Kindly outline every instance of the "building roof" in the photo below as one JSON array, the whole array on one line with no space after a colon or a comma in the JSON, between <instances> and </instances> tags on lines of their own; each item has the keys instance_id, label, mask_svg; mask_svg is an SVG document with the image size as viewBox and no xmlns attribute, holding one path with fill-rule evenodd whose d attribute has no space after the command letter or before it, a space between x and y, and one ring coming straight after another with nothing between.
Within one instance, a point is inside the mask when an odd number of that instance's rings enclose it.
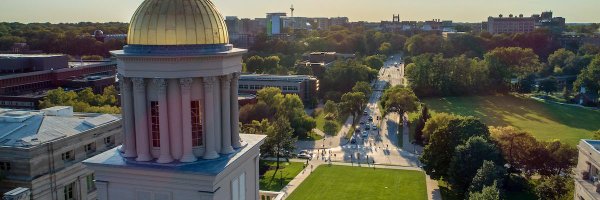
<instances>
[{"instance_id":1,"label":"building roof","mask_svg":"<svg viewBox=\"0 0 600 200\"><path fill-rule=\"evenodd\" d=\"M222 16L210 0L146 0L137 9L131 20L128 33L128 45L195 45L218 44L225 44L229 43L229 39L227 27Z\"/></svg>"},{"instance_id":2,"label":"building roof","mask_svg":"<svg viewBox=\"0 0 600 200\"><path fill-rule=\"evenodd\" d=\"M58 57L67 56L63 54L0 54L0 59L4 59L21 58L43 58L54 57Z\"/></svg>"},{"instance_id":3,"label":"building roof","mask_svg":"<svg viewBox=\"0 0 600 200\"><path fill-rule=\"evenodd\" d=\"M245 75L241 75L239 80L242 81L283 81L296 82L313 79L317 79L315 77L307 75L280 75L260 74L243 74Z\"/></svg>"},{"instance_id":4,"label":"building roof","mask_svg":"<svg viewBox=\"0 0 600 200\"><path fill-rule=\"evenodd\" d=\"M218 174L231 165L243 155L256 146L262 145L267 135L260 135L240 134L241 139L247 143L232 154L222 155L218 158L213 160L209 160L199 159L198 161L191 163L178 163L178 162L163 164L144 162L139 162L135 161L135 158L125 158L121 156L119 150L118 152L119 147L111 149L86 160L82 162L87 165L91 165L109 167L118 169L129 168L137 168L151 171L174 172L190 174L205 175L213 176Z\"/></svg>"},{"instance_id":5,"label":"building roof","mask_svg":"<svg viewBox=\"0 0 600 200\"><path fill-rule=\"evenodd\" d=\"M42 111L17 110L13 109L0 109L0 147L7 147L30 148L51 141L76 135L112 122L120 121L120 118L112 115L91 113L77 113L69 115L56 115L46 114ZM59 110L63 107L53 107L48 110Z\"/></svg>"}]
</instances>

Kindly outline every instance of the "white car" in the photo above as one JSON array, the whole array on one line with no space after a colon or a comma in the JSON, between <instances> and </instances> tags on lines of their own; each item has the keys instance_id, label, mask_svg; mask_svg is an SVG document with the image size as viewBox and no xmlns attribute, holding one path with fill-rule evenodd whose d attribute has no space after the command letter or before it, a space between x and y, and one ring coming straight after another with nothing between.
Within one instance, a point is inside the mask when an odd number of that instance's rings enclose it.
<instances>
[{"instance_id":1,"label":"white car","mask_svg":"<svg viewBox=\"0 0 600 200\"><path fill-rule=\"evenodd\" d=\"M362 135L363 138L367 138L368 136L368 132L367 131L363 131L362 134Z\"/></svg>"},{"instance_id":2,"label":"white car","mask_svg":"<svg viewBox=\"0 0 600 200\"><path fill-rule=\"evenodd\" d=\"M377 130L377 126L373 125L372 128L372 130Z\"/></svg>"},{"instance_id":3,"label":"white car","mask_svg":"<svg viewBox=\"0 0 600 200\"><path fill-rule=\"evenodd\" d=\"M312 153L311 153L306 150L302 150L297 156L298 158L305 159L310 159L308 160L312 159Z\"/></svg>"}]
</instances>

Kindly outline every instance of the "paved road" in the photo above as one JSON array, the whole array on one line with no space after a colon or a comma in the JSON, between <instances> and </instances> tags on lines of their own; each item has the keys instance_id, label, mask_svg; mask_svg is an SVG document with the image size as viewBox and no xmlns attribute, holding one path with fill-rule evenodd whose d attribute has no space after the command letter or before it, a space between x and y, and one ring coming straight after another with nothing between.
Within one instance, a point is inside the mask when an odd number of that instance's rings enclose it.
<instances>
[{"instance_id":1,"label":"paved road","mask_svg":"<svg viewBox=\"0 0 600 200\"><path fill-rule=\"evenodd\" d=\"M404 66L401 61L401 57L397 55L385 62L384 66L379 72L379 78L372 83L374 89L366 108L367 115L363 115L360 120L365 123L370 122L370 130L365 130L365 125L360 125L361 135L363 130L368 132L367 138L357 137L356 144L352 144L344 137L352 124L352 117L349 117L339 133L335 136L325 136L324 140L316 141L299 141L297 144L297 151L308 149L312 151L314 156L308 165L315 168L319 165L326 163L330 160L334 163L343 163L344 165L361 166L370 166L374 163L378 165L394 166L398 168L407 168L420 170L420 163L415 153L415 149L418 153L421 149L411 144L409 140L409 130L407 125L402 126L402 135L400 136L398 132L401 116L395 113L389 114L383 119L377 104L383 92L384 88L388 83L393 86L404 84ZM289 195L307 176L311 172L304 171L288 184L282 191ZM429 199L441 199L437 182L432 180L427 175L427 186ZM398 144L398 137L403 137L403 144ZM371 123L368 119L369 115L374 118ZM373 124L377 127L375 131L372 129ZM405 116L403 120L404 121L408 118ZM306 170L310 170L309 166Z\"/></svg>"}]
</instances>

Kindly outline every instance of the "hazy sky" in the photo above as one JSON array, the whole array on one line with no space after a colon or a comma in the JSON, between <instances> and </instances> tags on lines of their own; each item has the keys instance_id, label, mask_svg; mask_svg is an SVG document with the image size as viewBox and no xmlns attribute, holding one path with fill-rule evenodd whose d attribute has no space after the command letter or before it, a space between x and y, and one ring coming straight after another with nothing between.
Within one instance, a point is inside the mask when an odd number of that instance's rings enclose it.
<instances>
[{"instance_id":1,"label":"hazy sky","mask_svg":"<svg viewBox=\"0 0 600 200\"><path fill-rule=\"evenodd\" d=\"M293 4L295 8L295 16L324 17L347 16L352 21L372 21L391 20L393 14L400 14L401 20L449 19L458 22L480 22L491 16L514 14L523 14L527 16L547 10L553 10L555 16L561 16L566 18L568 22L600 22L600 0L213 0L224 16L237 16L247 18L264 17L266 12L289 12L289 7ZM127 23L137 7L143 0L0 0L0 21L9 22L78 22L82 21L101 22L118 21Z\"/></svg>"}]
</instances>

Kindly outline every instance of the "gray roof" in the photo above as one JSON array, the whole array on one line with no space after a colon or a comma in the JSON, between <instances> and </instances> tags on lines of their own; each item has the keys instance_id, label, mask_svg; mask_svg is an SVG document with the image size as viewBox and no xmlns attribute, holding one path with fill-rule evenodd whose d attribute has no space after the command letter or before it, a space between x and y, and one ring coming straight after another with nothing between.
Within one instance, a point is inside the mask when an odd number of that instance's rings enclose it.
<instances>
[{"instance_id":1,"label":"gray roof","mask_svg":"<svg viewBox=\"0 0 600 200\"><path fill-rule=\"evenodd\" d=\"M29 148L51 141L79 134L103 125L120 120L118 117L111 115L104 115L92 113L76 113L72 115L62 116L49 116L40 111L28 111L20 110L0 109L0 147L10 147Z\"/></svg>"}]
</instances>

